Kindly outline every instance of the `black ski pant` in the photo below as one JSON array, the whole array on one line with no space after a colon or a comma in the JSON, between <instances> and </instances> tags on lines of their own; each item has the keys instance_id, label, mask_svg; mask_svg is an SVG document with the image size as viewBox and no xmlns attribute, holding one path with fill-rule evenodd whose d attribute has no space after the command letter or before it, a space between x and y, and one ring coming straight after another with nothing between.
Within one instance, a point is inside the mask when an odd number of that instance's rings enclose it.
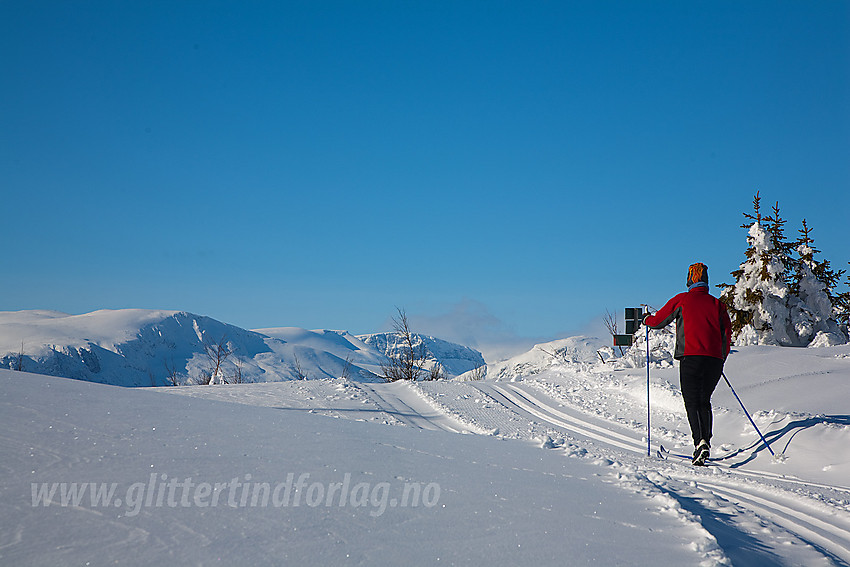
<instances>
[{"instance_id":1,"label":"black ski pant","mask_svg":"<svg viewBox=\"0 0 850 567\"><path fill-rule=\"evenodd\" d=\"M712 411L710 401L711 396L718 383L722 373L724 363L723 359L706 356L684 356L680 361L680 385L685 407L695 446L702 440L710 441L712 434Z\"/></svg>"}]
</instances>

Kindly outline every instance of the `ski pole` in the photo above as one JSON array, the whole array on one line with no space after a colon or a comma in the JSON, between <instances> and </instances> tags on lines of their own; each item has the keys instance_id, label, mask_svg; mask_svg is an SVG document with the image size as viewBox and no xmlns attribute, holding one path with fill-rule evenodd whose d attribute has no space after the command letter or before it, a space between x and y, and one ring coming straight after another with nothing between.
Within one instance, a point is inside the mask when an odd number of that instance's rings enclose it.
<instances>
[{"instance_id":1,"label":"ski pole","mask_svg":"<svg viewBox=\"0 0 850 567\"><path fill-rule=\"evenodd\" d=\"M650 357L649 334L649 326L645 325L646 331L646 360L647 382L647 456L651 457L650 429Z\"/></svg>"},{"instance_id":2,"label":"ski pole","mask_svg":"<svg viewBox=\"0 0 850 567\"><path fill-rule=\"evenodd\" d=\"M765 446L773 457L775 458L776 456L774 452L770 447L767 441L759 429L732 386L725 374L725 372L722 372L722 375L727 384L730 388L733 394L741 406L746 415L758 434Z\"/></svg>"}]
</instances>

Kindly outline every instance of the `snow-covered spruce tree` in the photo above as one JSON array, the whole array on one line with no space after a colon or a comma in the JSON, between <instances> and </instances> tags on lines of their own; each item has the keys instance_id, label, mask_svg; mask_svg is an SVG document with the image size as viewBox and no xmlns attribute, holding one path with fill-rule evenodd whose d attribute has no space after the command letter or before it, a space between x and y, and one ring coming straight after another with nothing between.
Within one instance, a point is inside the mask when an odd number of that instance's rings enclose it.
<instances>
[{"instance_id":1,"label":"snow-covered spruce tree","mask_svg":"<svg viewBox=\"0 0 850 567\"><path fill-rule=\"evenodd\" d=\"M804 219L800 238L793 242L786 241L784 233L785 220L781 217L778 202L773 206L771 215L761 216L760 197L758 191L753 199L754 214L743 213L748 220L742 227L748 230L746 260L732 274L736 279L735 285L720 284L724 289L721 298L729 308L735 345L761 344L789 346L826 346L846 342L846 334L840 329L839 317L848 310L844 304L850 302L850 296L834 293L843 271L834 272L827 261L817 261L810 229ZM794 251L798 258L791 257Z\"/></svg>"},{"instance_id":2,"label":"snow-covered spruce tree","mask_svg":"<svg viewBox=\"0 0 850 567\"><path fill-rule=\"evenodd\" d=\"M745 253L746 258L739 268L731 273L737 279L733 285L720 284L724 289L720 299L729 306L733 336L736 345L765 344L800 346L796 333L789 332L791 294L786 281L788 266L791 262L788 253L790 246L784 239L783 228L785 221L780 217L778 203L774 207L774 216L762 217L760 207L760 197L758 191L753 200L754 214L744 213L745 218L753 222L745 222L741 227L748 230L748 248Z\"/></svg>"},{"instance_id":3,"label":"snow-covered spruce tree","mask_svg":"<svg viewBox=\"0 0 850 567\"><path fill-rule=\"evenodd\" d=\"M836 295L835 309L836 319L845 335L846 336L850 337L850 291L845 291ZM845 284L850 289L850 273L848 273Z\"/></svg>"},{"instance_id":4,"label":"snow-covered spruce tree","mask_svg":"<svg viewBox=\"0 0 850 567\"><path fill-rule=\"evenodd\" d=\"M827 346L846 343L846 337L840 328L837 318L842 310L836 290L844 271L835 271L831 269L829 261L816 259L815 255L821 252L815 247L807 221L803 219L799 238L795 244L798 255L789 287L794 300L791 311L791 318L794 330L802 343L814 346Z\"/></svg>"}]
</instances>

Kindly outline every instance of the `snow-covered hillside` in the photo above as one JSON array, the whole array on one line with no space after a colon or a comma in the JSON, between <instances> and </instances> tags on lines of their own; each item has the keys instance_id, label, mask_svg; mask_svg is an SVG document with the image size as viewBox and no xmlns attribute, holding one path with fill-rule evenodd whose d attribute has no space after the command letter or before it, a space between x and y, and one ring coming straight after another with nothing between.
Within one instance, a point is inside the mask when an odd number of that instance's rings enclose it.
<instances>
[{"instance_id":1,"label":"snow-covered hillside","mask_svg":"<svg viewBox=\"0 0 850 567\"><path fill-rule=\"evenodd\" d=\"M105 310L79 315L42 311L0 312L0 367L124 386L142 386L196 383L215 365L204 347L221 345L231 354L222 361L219 377L228 382L262 382L304 378L308 379L346 377L357 380L374 381L379 379L386 350L374 348L386 334L356 337L345 331L312 331L296 328L281 328L250 331L206 317L184 312L129 309L125 310ZM429 337L425 339L432 363L440 362L447 376L452 377L484 363L480 353L469 348Z\"/></svg>"},{"instance_id":2,"label":"snow-covered hillside","mask_svg":"<svg viewBox=\"0 0 850 567\"><path fill-rule=\"evenodd\" d=\"M376 379L389 342L385 335L354 336L346 332L280 328L249 331L183 312L130 310L72 316L50 312L0 313L5 367L62 371L76 380L2 369L0 383L0 564L317 564L658 565L661 561L673 565L850 565L850 345L820 348L738 347L728 357L726 373L770 445L763 444L730 388L721 382L714 395L715 434L709 466L694 468L686 457L693 448L671 353L670 329L650 333L650 363L647 369L645 335L622 357L596 338L575 337L538 345L520 356L450 380L386 383ZM122 388L91 381L140 386L168 375L154 373L151 362L184 369L187 375L205 370L203 345L225 337L234 352L224 372L236 372L236 355L246 383L210 387ZM432 339L422 339L447 371L458 372L479 363L474 351ZM312 380L286 380L298 373Z\"/></svg>"},{"instance_id":3,"label":"snow-covered hillside","mask_svg":"<svg viewBox=\"0 0 850 567\"><path fill-rule=\"evenodd\" d=\"M487 365L485 374L473 372L458 376L461 380L486 378L496 380L510 380L533 375L542 372L553 364L593 365L600 360L600 351L605 350L609 341L603 341L595 337L577 336L536 345L529 351L500 362Z\"/></svg>"},{"instance_id":4,"label":"snow-covered hillside","mask_svg":"<svg viewBox=\"0 0 850 567\"><path fill-rule=\"evenodd\" d=\"M582 338L526 355L527 373L505 374L503 380L373 383L338 378L200 387L130 389L0 370L0 468L0 561L7 564L164 563L396 565L471 564L504 565L850 565L850 346L810 349L742 347L729 357L727 373L778 457L771 458L728 388L722 383L715 394L714 459L704 468L693 468L686 459L657 457L661 444L673 453L689 453L690 442L674 366L651 365L651 457L646 454L646 369L591 362L581 354L593 344ZM301 331L276 330L283 341ZM340 337L341 355L351 339Z\"/></svg>"}]
</instances>

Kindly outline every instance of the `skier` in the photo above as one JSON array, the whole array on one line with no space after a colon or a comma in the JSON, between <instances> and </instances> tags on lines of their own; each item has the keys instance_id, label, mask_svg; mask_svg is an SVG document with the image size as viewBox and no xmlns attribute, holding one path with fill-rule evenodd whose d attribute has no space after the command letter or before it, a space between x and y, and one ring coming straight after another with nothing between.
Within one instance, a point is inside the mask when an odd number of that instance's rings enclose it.
<instances>
[{"instance_id":1,"label":"skier","mask_svg":"<svg viewBox=\"0 0 850 567\"><path fill-rule=\"evenodd\" d=\"M643 322L650 328L659 329L676 320L676 341L674 358L680 361L680 385L685 407L695 446L693 465L704 465L710 454L710 442L712 435L712 414L710 398L722 375L724 362L730 351L731 339L731 323L725 304L708 293L708 267L700 262L689 266L687 280L688 291L677 295L667 302L661 310L654 314L647 313Z\"/></svg>"}]
</instances>

